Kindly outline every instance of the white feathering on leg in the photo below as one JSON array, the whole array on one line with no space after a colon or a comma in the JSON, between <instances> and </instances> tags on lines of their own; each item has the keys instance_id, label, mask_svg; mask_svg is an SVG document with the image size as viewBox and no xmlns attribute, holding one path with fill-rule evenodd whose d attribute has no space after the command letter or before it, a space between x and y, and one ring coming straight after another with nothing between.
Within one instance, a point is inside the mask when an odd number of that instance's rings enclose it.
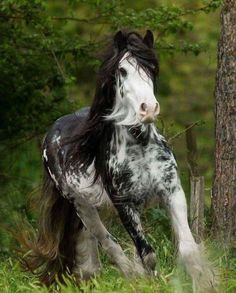
<instances>
[{"instance_id":1,"label":"white feathering on leg","mask_svg":"<svg viewBox=\"0 0 236 293\"><path fill-rule=\"evenodd\" d=\"M187 209L185 196L183 191L181 187L180 189L170 196L170 212L175 233L178 240L178 244L179 256L180 261L184 266L186 270L191 277L193 282L193 288L194 292L211 292L216 289L217 279L215 274L214 269L210 263L204 255L203 251L200 247L195 241L190 230L187 219Z\"/></svg>"}]
</instances>

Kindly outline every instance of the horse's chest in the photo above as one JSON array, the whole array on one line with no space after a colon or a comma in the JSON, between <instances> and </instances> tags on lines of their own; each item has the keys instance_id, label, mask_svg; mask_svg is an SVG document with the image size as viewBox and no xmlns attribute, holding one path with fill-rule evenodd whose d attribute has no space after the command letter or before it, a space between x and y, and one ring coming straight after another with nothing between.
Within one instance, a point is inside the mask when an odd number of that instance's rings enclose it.
<instances>
[{"instance_id":1,"label":"horse's chest","mask_svg":"<svg viewBox=\"0 0 236 293\"><path fill-rule=\"evenodd\" d=\"M166 152L161 148L152 144L150 147L145 147L137 146L118 148L117 153L112 154L109 161L109 169L112 180L113 187L119 196L131 197L139 201L145 201L147 197L155 197L160 193L163 180L165 180L165 176L172 166L173 164L172 155Z\"/></svg>"}]
</instances>

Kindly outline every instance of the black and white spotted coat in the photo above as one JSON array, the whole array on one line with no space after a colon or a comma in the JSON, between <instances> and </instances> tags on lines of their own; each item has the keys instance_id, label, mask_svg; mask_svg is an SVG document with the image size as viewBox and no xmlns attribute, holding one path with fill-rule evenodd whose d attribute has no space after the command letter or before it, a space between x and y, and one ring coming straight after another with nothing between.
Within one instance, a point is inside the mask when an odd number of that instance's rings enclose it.
<instances>
[{"instance_id":1,"label":"black and white spotted coat","mask_svg":"<svg viewBox=\"0 0 236 293\"><path fill-rule=\"evenodd\" d=\"M146 240L142 230L139 215L143 208L154 204L160 200L168 201L168 197L177 189L180 187L175 159L163 136L159 134L154 125L145 125L145 130L138 128L131 128L127 126L115 126L110 142L106 147L107 161L105 165L105 178L100 177L93 184L94 166L92 163L86 171L82 166L75 165L65 168L67 157L70 152L70 148L74 147L73 143L67 144L63 143L77 133L85 122L88 112L88 107L77 113L65 116L57 120L49 132L45 140L43 153L44 163L49 173L63 196L73 201L77 198L81 198L89 204L98 208L109 205L115 206L125 227L136 245L138 252L142 255L148 254L152 249Z\"/></svg>"}]
</instances>

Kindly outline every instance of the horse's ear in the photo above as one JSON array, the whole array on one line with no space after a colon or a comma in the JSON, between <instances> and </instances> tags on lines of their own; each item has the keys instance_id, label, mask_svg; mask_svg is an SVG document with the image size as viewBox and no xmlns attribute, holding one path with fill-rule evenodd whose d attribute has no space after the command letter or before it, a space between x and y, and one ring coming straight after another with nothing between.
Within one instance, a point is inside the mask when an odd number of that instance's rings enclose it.
<instances>
[{"instance_id":1,"label":"horse's ear","mask_svg":"<svg viewBox=\"0 0 236 293\"><path fill-rule=\"evenodd\" d=\"M143 43L147 45L149 48L153 48L154 42L154 38L153 33L149 30L147 30L145 35L143 39Z\"/></svg>"},{"instance_id":2,"label":"horse's ear","mask_svg":"<svg viewBox=\"0 0 236 293\"><path fill-rule=\"evenodd\" d=\"M119 31L115 34L114 39L114 44L116 48L117 48L119 52L121 51L127 47L127 41L126 37L123 33L122 31Z\"/></svg>"}]
</instances>

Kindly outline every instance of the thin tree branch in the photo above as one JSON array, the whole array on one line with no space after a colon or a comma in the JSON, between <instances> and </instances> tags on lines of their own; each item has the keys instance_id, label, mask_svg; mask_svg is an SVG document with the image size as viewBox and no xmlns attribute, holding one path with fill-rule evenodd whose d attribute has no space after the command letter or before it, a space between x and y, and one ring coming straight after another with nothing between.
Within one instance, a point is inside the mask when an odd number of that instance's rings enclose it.
<instances>
[{"instance_id":1,"label":"thin tree branch","mask_svg":"<svg viewBox=\"0 0 236 293\"><path fill-rule=\"evenodd\" d=\"M102 18L106 18L108 16L100 16L100 15L93 18L88 19L82 18L73 17L67 16L63 17L57 16L51 16L51 20L60 21L72 21L88 23L97 23L98 20ZM32 18L34 17L28 16L27 17L20 15L8 15L0 14L0 18L9 19L23 20L27 20Z\"/></svg>"},{"instance_id":2,"label":"thin tree branch","mask_svg":"<svg viewBox=\"0 0 236 293\"><path fill-rule=\"evenodd\" d=\"M67 16L63 17L52 16L51 19L57 21L71 21L80 22L91 23L95 23L96 21L96 24L98 20L102 18L106 18L106 16L102 16L101 15L97 16L93 18L87 19L83 18L71 17Z\"/></svg>"},{"instance_id":3,"label":"thin tree branch","mask_svg":"<svg viewBox=\"0 0 236 293\"><path fill-rule=\"evenodd\" d=\"M65 80L65 75L61 65L59 62L59 61L53 49L51 48L50 47L50 51L54 59L60 73ZM46 41L47 39L44 33L42 32L43 37Z\"/></svg>"},{"instance_id":4,"label":"thin tree branch","mask_svg":"<svg viewBox=\"0 0 236 293\"><path fill-rule=\"evenodd\" d=\"M168 143L170 143L175 139L179 137L187 131L197 125L198 125L198 126L203 124L204 122L201 120L199 120L193 123L183 130L177 133L173 136L168 139Z\"/></svg>"}]
</instances>

